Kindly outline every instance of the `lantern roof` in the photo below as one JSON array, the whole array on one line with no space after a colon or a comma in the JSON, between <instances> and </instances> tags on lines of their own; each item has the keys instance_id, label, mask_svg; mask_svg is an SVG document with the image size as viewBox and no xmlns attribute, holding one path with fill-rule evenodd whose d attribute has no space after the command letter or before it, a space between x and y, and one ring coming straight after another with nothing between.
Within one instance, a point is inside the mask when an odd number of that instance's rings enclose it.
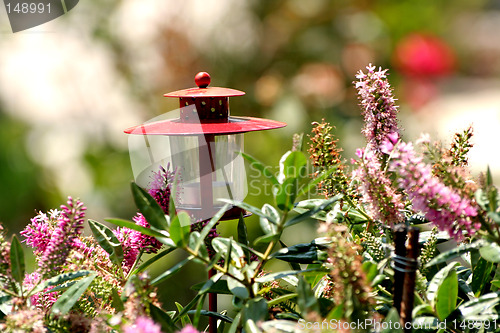
<instances>
[{"instance_id":1,"label":"lantern roof","mask_svg":"<svg viewBox=\"0 0 500 333\"><path fill-rule=\"evenodd\" d=\"M177 136L200 135L225 135L273 129L284 127L288 124L282 122L252 117L235 117L229 115L229 107L228 97L241 96L246 93L235 89L215 87L207 87L210 83L210 75L205 72L200 72L195 77L195 82L198 88L192 88L171 92L163 95L166 97L174 97L179 98L180 104L180 117L178 118L165 120L143 124L126 129L125 133L129 134L148 135L170 135Z\"/></svg>"}]
</instances>

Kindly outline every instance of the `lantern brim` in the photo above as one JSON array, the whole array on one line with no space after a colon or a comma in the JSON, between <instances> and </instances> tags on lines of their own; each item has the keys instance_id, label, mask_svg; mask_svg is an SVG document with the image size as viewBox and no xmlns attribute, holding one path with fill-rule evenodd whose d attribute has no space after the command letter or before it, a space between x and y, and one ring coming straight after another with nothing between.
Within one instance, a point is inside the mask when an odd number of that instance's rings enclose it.
<instances>
[{"instance_id":1,"label":"lantern brim","mask_svg":"<svg viewBox=\"0 0 500 333\"><path fill-rule=\"evenodd\" d=\"M128 134L143 135L167 135L176 136L205 135L209 134L216 135L225 135L241 133L274 129L285 127L287 124L282 122L260 118L248 117L229 117L227 122L197 123L188 123L182 122L177 118L143 124L126 129L124 132Z\"/></svg>"}]
</instances>

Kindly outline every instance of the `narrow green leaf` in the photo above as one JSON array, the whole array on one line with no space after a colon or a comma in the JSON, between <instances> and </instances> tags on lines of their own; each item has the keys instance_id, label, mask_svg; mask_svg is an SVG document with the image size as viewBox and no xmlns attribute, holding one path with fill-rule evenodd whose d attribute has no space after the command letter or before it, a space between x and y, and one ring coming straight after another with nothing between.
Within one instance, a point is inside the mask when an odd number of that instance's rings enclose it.
<instances>
[{"instance_id":1,"label":"narrow green leaf","mask_svg":"<svg viewBox=\"0 0 500 333\"><path fill-rule=\"evenodd\" d=\"M118 312L124 311L125 309L124 304L120 296L115 288L113 288L112 291L112 305L114 309Z\"/></svg>"},{"instance_id":2,"label":"narrow green leaf","mask_svg":"<svg viewBox=\"0 0 500 333\"><path fill-rule=\"evenodd\" d=\"M190 225L189 221L190 221L189 215L185 212L181 212L173 218L171 222L170 229L170 237L178 247L184 247L188 244L188 240L190 231Z\"/></svg>"},{"instance_id":3,"label":"narrow green leaf","mask_svg":"<svg viewBox=\"0 0 500 333\"><path fill-rule=\"evenodd\" d=\"M189 324L193 324L192 323L188 315L185 315L181 317L181 322L183 327ZM175 304L180 314L180 311L181 313L183 309L182 305L177 302L175 302Z\"/></svg>"},{"instance_id":4,"label":"narrow green leaf","mask_svg":"<svg viewBox=\"0 0 500 333\"><path fill-rule=\"evenodd\" d=\"M279 239L280 235L281 234L267 234L269 235L264 235L257 238L254 242L255 246L256 245L263 243L265 244L275 240Z\"/></svg>"},{"instance_id":5,"label":"narrow green leaf","mask_svg":"<svg viewBox=\"0 0 500 333\"><path fill-rule=\"evenodd\" d=\"M291 293L289 294L283 295L268 301L267 305L269 308L273 306L277 305L288 300L296 298L299 295L296 293Z\"/></svg>"},{"instance_id":6,"label":"narrow green leaf","mask_svg":"<svg viewBox=\"0 0 500 333\"><path fill-rule=\"evenodd\" d=\"M316 188L318 184L327 178L333 173L337 170L337 167L332 167L328 170L323 172L319 175L313 180L309 182L304 186L301 186L301 187L296 197L300 197L309 193L312 189Z\"/></svg>"},{"instance_id":7,"label":"narrow green leaf","mask_svg":"<svg viewBox=\"0 0 500 333\"><path fill-rule=\"evenodd\" d=\"M121 227L125 227L133 230L141 232L142 234L154 237L164 244L169 246L176 247L175 243L169 238L168 232L164 231L158 231L152 228L148 228L138 225L133 222L121 219L111 218L105 219L105 221Z\"/></svg>"},{"instance_id":8,"label":"narrow green leaf","mask_svg":"<svg viewBox=\"0 0 500 333\"><path fill-rule=\"evenodd\" d=\"M51 311L52 313L64 315L68 313L69 311L80 298L90 285L94 279L98 275L95 273L91 273L91 274L83 278L76 283L65 291L52 306Z\"/></svg>"},{"instance_id":9,"label":"narrow green leaf","mask_svg":"<svg viewBox=\"0 0 500 333\"><path fill-rule=\"evenodd\" d=\"M212 228L214 227L229 207L230 206L226 204L219 210L205 226L200 233L200 236L198 240L194 249L195 252L197 252Z\"/></svg>"},{"instance_id":10,"label":"narrow green leaf","mask_svg":"<svg viewBox=\"0 0 500 333\"><path fill-rule=\"evenodd\" d=\"M396 309L395 308L391 308L391 309L386 317L384 321L384 323L388 323L382 327L384 327L381 333L388 333L403 332L401 325L397 325L395 324L400 322L400 318L398 313Z\"/></svg>"},{"instance_id":11,"label":"narrow green leaf","mask_svg":"<svg viewBox=\"0 0 500 333\"><path fill-rule=\"evenodd\" d=\"M149 193L140 187L135 183L131 183L132 191L134 200L139 210L143 215L151 226L159 230L164 230L168 231L168 225L163 210L155 200L155 199L150 196Z\"/></svg>"},{"instance_id":12,"label":"narrow green leaf","mask_svg":"<svg viewBox=\"0 0 500 333\"><path fill-rule=\"evenodd\" d=\"M492 310L500 303L500 292L492 292L494 293L489 293L481 296L481 297L473 299L462 304L458 308L465 319L470 318Z\"/></svg>"},{"instance_id":13,"label":"narrow green leaf","mask_svg":"<svg viewBox=\"0 0 500 333\"><path fill-rule=\"evenodd\" d=\"M477 250L481 248L485 243L482 239L473 243L461 245L449 251L440 254L434 258L428 263L424 266L427 268L447 261L455 258L464 254L468 252Z\"/></svg>"},{"instance_id":14,"label":"narrow green leaf","mask_svg":"<svg viewBox=\"0 0 500 333\"><path fill-rule=\"evenodd\" d=\"M228 333L235 333L238 331L238 327L240 324L242 316L242 310L235 315L233 322L230 327Z\"/></svg>"},{"instance_id":15,"label":"narrow green leaf","mask_svg":"<svg viewBox=\"0 0 500 333\"><path fill-rule=\"evenodd\" d=\"M171 247L161 252L150 258L145 262L135 269L132 275L135 275L145 270L151 265L155 262L159 260L170 253L176 249L176 247Z\"/></svg>"},{"instance_id":16,"label":"narrow green leaf","mask_svg":"<svg viewBox=\"0 0 500 333\"><path fill-rule=\"evenodd\" d=\"M313 310L317 313L320 313L320 308L317 300L312 290L310 285L305 281L303 277L299 276L299 283L297 289L298 296L297 303L303 317L304 317Z\"/></svg>"},{"instance_id":17,"label":"narrow green leaf","mask_svg":"<svg viewBox=\"0 0 500 333\"><path fill-rule=\"evenodd\" d=\"M269 170L270 168L265 166L264 164L251 156L245 153L241 153L241 154L245 159L251 163L251 167L253 167L257 168L257 170L261 171L263 175L271 181L273 185L278 185L279 183L277 179L271 171Z\"/></svg>"},{"instance_id":18,"label":"narrow green leaf","mask_svg":"<svg viewBox=\"0 0 500 333\"><path fill-rule=\"evenodd\" d=\"M256 215L262 217L267 218L271 223L275 224L279 223L271 216L268 216L262 212L259 208L253 206L241 201L232 200L228 199L219 199L219 201L223 202L239 207Z\"/></svg>"},{"instance_id":19,"label":"narrow green leaf","mask_svg":"<svg viewBox=\"0 0 500 333\"><path fill-rule=\"evenodd\" d=\"M455 309L458 296L458 280L456 270L452 269L449 273L438 288L435 305L437 315L440 320L445 320Z\"/></svg>"},{"instance_id":20,"label":"narrow green leaf","mask_svg":"<svg viewBox=\"0 0 500 333\"><path fill-rule=\"evenodd\" d=\"M11 274L15 281L18 282L22 289L25 273L25 266L24 251L20 242L15 234L12 238L10 252Z\"/></svg>"},{"instance_id":21,"label":"narrow green leaf","mask_svg":"<svg viewBox=\"0 0 500 333\"><path fill-rule=\"evenodd\" d=\"M211 317L221 320L228 323L232 323L233 321L233 319L228 316L215 312L205 310L201 310L200 313L200 315L204 316ZM188 311L189 314L193 314L196 312L193 310Z\"/></svg>"},{"instance_id":22,"label":"narrow green leaf","mask_svg":"<svg viewBox=\"0 0 500 333\"><path fill-rule=\"evenodd\" d=\"M242 214L241 213L238 222L237 230L238 234L238 242L242 244L247 246L249 245L247 228ZM251 252L246 249L244 249L245 257L246 262L249 263L251 258L250 253Z\"/></svg>"},{"instance_id":23,"label":"narrow green leaf","mask_svg":"<svg viewBox=\"0 0 500 333\"><path fill-rule=\"evenodd\" d=\"M469 285L473 291L476 296L480 295L487 284L489 284L492 278L490 274L493 268L493 263L485 260L484 258L480 258L477 263L473 270L472 280Z\"/></svg>"},{"instance_id":24,"label":"narrow green leaf","mask_svg":"<svg viewBox=\"0 0 500 333\"><path fill-rule=\"evenodd\" d=\"M41 292L50 287L60 285L72 280L82 277L87 276L94 272L86 270L79 271L68 273L64 273L43 281L34 288L28 292L27 296L29 297L37 293Z\"/></svg>"},{"instance_id":25,"label":"narrow green leaf","mask_svg":"<svg viewBox=\"0 0 500 333\"><path fill-rule=\"evenodd\" d=\"M318 249L316 244L310 243L305 244L299 244L284 248L272 254L270 257L282 260L288 262L292 262L296 263L307 264L316 263L318 260Z\"/></svg>"},{"instance_id":26,"label":"narrow green leaf","mask_svg":"<svg viewBox=\"0 0 500 333\"><path fill-rule=\"evenodd\" d=\"M110 255L110 259L115 265L121 266L124 257L122 245L118 239L113 233L111 229L104 225L96 221L92 220L88 220L89 225L92 232L99 245Z\"/></svg>"},{"instance_id":27,"label":"narrow green leaf","mask_svg":"<svg viewBox=\"0 0 500 333\"><path fill-rule=\"evenodd\" d=\"M198 302L202 296L202 294L197 294L183 309L178 315L173 318L173 322L175 323L183 316L188 313L188 311L192 309Z\"/></svg>"},{"instance_id":28,"label":"narrow green leaf","mask_svg":"<svg viewBox=\"0 0 500 333\"><path fill-rule=\"evenodd\" d=\"M177 328L174 322L170 316L162 309L158 307L151 303L150 302L149 307L150 313L153 320L161 326L161 328L162 332L167 333L173 333L177 331Z\"/></svg>"},{"instance_id":29,"label":"narrow green leaf","mask_svg":"<svg viewBox=\"0 0 500 333\"><path fill-rule=\"evenodd\" d=\"M263 276L261 276L255 279L256 282L260 283L264 283L276 280L290 276L292 276L307 272L318 270L315 268L313 269L308 269L299 271L295 270L288 271L284 271L272 273L267 274Z\"/></svg>"},{"instance_id":30,"label":"narrow green leaf","mask_svg":"<svg viewBox=\"0 0 500 333\"><path fill-rule=\"evenodd\" d=\"M324 210L326 208L343 197L344 196L340 194L328 199L325 199L321 204L314 208L310 209L310 210L296 216L289 220L285 223L285 227L288 227L303 221L309 218L320 211Z\"/></svg>"},{"instance_id":31,"label":"narrow green leaf","mask_svg":"<svg viewBox=\"0 0 500 333\"><path fill-rule=\"evenodd\" d=\"M295 199L297 195L298 181L296 178L286 178L282 183L275 187L275 199L277 207L283 211L286 210L292 210L294 206Z\"/></svg>"},{"instance_id":32,"label":"narrow green leaf","mask_svg":"<svg viewBox=\"0 0 500 333\"><path fill-rule=\"evenodd\" d=\"M174 274L178 272L181 268L191 260L193 259L193 256L189 256L189 257L178 263L171 268L164 272L160 275L154 279L153 279L151 283L154 287L155 286L159 284L169 278Z\"/></svg>"}]
</instances>

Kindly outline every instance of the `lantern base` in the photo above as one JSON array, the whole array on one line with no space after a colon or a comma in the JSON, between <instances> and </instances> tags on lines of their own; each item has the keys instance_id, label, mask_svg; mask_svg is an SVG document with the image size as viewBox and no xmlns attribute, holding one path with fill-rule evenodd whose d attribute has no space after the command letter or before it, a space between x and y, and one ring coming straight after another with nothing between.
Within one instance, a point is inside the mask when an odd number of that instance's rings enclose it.
<instances>
[{"instance_id":1,"label":"lantern base","mask_svg":"<svg viewBox=\"0 0 500 333\"><path fill-rule=\"evenodd\" d=\"M241 215L245 218L253 214L249 212L236 206L233 206L229 209L228 209L220 219L220 221L223 221L239 219ZM177 206L178 211L183 211L194 217L195 219L199 219L199 216L204 215L202 216L207 216L206 214L202 214L202 208L197 208ZM211 220L207 218L199 221L198 222ZM215 215L216 211L215 210L211 216Z\"/></svg>"}]
</instances>

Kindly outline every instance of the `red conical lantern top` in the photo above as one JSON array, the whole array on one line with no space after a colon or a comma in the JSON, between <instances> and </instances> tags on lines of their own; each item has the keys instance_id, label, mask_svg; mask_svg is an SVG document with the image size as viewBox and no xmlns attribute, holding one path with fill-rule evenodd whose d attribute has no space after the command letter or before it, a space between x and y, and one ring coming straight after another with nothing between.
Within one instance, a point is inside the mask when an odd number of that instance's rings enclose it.
<instances>
[{"instance_id":1,"label":"red conical lantern top","mask_svg":"<svg viewBox=\"0 0 500 333\"><path fill-rule=\"evenodd\" d=\"M286 126L286 123L264 119L248 117L232 117L229 113L229 97L240 96L245 95L245 93L235 89L215 87L208 87L211 81L210 75L206 72L199 72L195 77L196 88L192 88L171 92L164 95L166 97L174 97L179 98L180 108L180 117L176 119L172 119L149 123L129 128L124 131L128 134L155 135L224 135L280 128Z\"/></svg>"}]
</instances>

